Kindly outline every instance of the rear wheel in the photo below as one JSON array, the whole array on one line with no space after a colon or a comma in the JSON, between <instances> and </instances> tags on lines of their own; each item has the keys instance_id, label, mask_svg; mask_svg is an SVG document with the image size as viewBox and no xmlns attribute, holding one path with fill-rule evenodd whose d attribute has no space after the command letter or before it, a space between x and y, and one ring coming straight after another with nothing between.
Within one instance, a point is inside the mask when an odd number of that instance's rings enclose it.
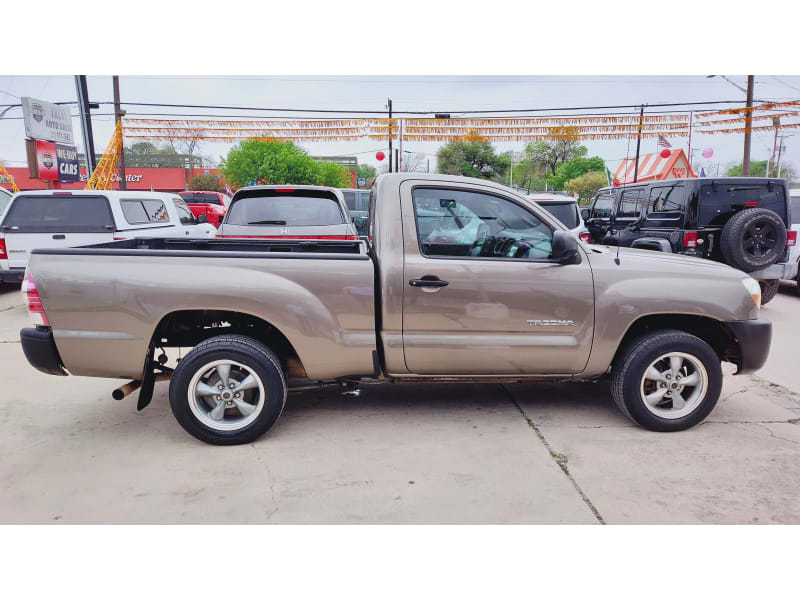
<instances>
[{"instance_id":1,"label":"rear wheel","mask_svg":"<svg viewBox=\"0 0 800 600\"><path fill-rule=\"evenodd\" d=\"M773 299L777 294L779 290L779 280L767 280L758 282L761 288L761 305L765 305Z\"/></svg>"},{"instance_id":2,"label":"rear wheel","mask_svg":"<svg viewBox=\"0 0 800 600\"><path fill-rule=\"evenodd\" d=\"M701 422L716 405L722 387L722 372L719 358L711 347L701 339L681 331L669 330L649 334L634 340L622 352L612 370L611 392L616 404L626 416L647 429L664 432L685 430Z\"/></svg>"},{"instance_id":3,"label":"rear wheel","mask_svg":"<svg viewBox=\"0 0 800 600\"><path fill-rule=\"evenodd\" d=\"M263 344L247 336L231 335L212 338L198 345L181 360L172 376L169 390L170 404L174 415L184 429L198 439L212 444L225 445L249 443L258 438L274 424L282 411L286 397L285 377L276 356Z\"/></svg>"}]
</instances>

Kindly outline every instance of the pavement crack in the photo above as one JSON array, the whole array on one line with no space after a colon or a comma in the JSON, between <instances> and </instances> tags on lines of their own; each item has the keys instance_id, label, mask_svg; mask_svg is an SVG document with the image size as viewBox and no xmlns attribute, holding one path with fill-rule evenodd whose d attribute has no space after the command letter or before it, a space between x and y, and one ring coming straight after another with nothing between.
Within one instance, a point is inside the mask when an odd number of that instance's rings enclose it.
<instances>
[{"instance_id":1,"label":"pavement crack","mask_svg":"<svg viewBox=\"0 0 800 600\"><path fill-rule=\"evenodd\" d=\"M765 425L758 423L752 423L760 428L765 429L771 436L773 438L788 442L796 445L800 445L800 442L779 436L774 433L770 428Z\"/></svg>"},{"instance_id":2,"label":"pavement crack","mask_svg":"<svg viewBox=\"0 0 800 600\"><path fill-rule=\"evenodd\" d=\"M739 390L736 391L729 394L720 400L720 404L723 403L733 396L739 394L743 393L748 391L748 387L745 386Z\"/></svg>"},{"instance_id":3,"label":"pavement crack","mask_svg":"<svg viewBox=\"0 0 800 600\"><path fill-rule=\"evenodd\" d=\"M505 385L501 384L502 388L511 401L519 411L530 427L547 450L554 461L559 467L570 482L583 501L589 508L599 523L605 525L605 521L597 509L577 482L570 472L567 464L569 460L567 456L554 451L542 432L532 419L530 419L520 405L506 387Z\"/></svg>"}]
</instances>

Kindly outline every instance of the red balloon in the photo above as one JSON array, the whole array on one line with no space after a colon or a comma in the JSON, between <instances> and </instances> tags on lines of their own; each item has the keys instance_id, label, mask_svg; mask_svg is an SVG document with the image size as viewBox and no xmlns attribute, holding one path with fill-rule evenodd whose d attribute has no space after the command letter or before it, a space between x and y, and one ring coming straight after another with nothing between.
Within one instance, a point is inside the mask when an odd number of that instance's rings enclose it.
<instances>
[{"instance_id":1,"label":"red balloon","mask_svg":"<svg viewBox=\"0 0 800 600\"><path fill-rule=\"evenodd\" d=\"M385 155L382 151L378 151L376 154L376 158L379 162L380 161L384 160L385 156Z\"/></svg>"},{"instance_id":2,"label":"red balloon","mask_svg":"<svg viewBox=\"0 0 800 600\"><path fill-rule=\"evenodd\" d=\"M665 148L660 152L660 156L663 158L668 158L671 154L671 150Z\"/></svg>"}]
</instances>

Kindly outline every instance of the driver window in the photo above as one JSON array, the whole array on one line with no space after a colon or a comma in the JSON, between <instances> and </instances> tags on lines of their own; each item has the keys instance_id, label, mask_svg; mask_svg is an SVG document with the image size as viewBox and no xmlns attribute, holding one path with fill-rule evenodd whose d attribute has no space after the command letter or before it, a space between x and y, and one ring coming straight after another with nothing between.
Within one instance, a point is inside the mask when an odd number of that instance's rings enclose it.
<instances>
[{"instance_id":1,"label":"driver window","mask_svg":"<svg viewBox=\"0 0 800 600\"><path fill-rule=\"evenodd\" d=\"M474 257L520 259L548 259L551 254L552 230L536 216L515 203L498 196L465 190L422 188L415 188L412 193L420 250L423 255L434 257Z\"/></svg>"}]
</instances>

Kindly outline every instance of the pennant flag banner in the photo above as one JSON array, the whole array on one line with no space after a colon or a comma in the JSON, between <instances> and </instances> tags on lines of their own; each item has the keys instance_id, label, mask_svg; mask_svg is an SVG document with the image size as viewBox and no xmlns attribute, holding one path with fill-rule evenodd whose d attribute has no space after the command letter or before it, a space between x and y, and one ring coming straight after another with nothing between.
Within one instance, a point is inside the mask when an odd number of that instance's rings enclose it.
<instances>
[{"instance_id":1,"label":"pennant flag banner","mask_svg":"<svg viewBox=\"0 0 800 600\"><path fill-rule=\"evenodd\" d=\"M163 140L200 139L217 142L235 142L248 139L266 139L301 142L322 142L399 139L402 127L402 138L411 141L439 142L484 140L491 141L589 140L635 139L639 133L644 140L660 136L685 137L691 133L701 135L738 134L800 127L800 100L763 104L758 106L692 114L698 121L692 122L690 113L604 115L600 114L557 116L437 119L433 118L394 119L382 118L307 119L168 119L124 118L124 136L129 139L146 140ZM780 123L743 128L746 118L761 122L780 118Z\"/></svg>"}]
</instances>

